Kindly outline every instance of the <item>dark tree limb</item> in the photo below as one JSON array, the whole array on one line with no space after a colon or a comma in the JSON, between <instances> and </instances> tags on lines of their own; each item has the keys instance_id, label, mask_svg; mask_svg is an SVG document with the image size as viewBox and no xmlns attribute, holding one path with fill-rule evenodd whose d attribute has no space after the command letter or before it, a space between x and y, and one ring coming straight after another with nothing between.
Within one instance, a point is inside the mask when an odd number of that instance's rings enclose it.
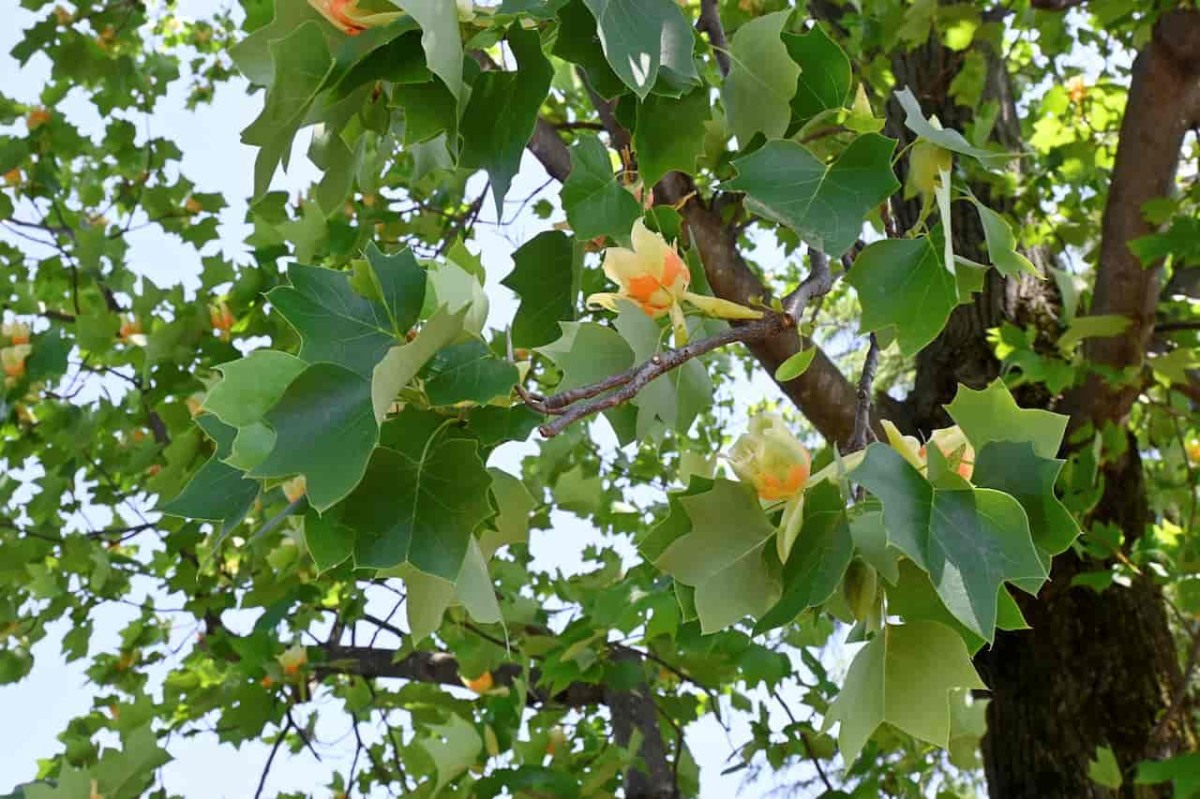
<instances>
[{"instance_id":1,"label":"dark tree limb","mask_svg":"<svg viewBox=\"0 0 1200 799\"><path fill-rule=\"evenodd\" d=\"M1122 123L1107 201L1102 220L1100 255L1091 313L1095 315L1115 314L1128 317L1132 324L1123 336L1090 339L1085 345L1088 361L1114 371L1142 365L1155 324L1155 310L1158 299L1161 263L1144 266L1128 246L1133 240L1157 230L1142 214L1144 203L1170 194L1174 184L1181 147L1188 131L1200 122L1200 10L1180 10L1165 13L1155 25L1150 41L1135 59L1127 104ZM1129 410L1140 391L1136 383L1114 386L1093 374L1076 399L1083 417L1097 423L1118 422Z\"/></svg>"},{"instance_id":2,"label":"dark tree limb","mask_svg":"<svg viewBox=\"0 0 1200 799\"><path fill-rule=\"evenodd\" d=\"M635 687L628 689L613 689L605 686L604 699L612 715L613 735L618 746L629 747L635 730L640 734L641 744L637 753L641 758L645 768L633 767L626 774L624 795L630 799L677 799L678 793L675 783L675 773L669 761L658 722L657 709L651 698L648 685L643 678ZM636 654L627 650L615 650L612 656L615 660L637 665L641 662Z\"/></svg>"},{"instance_id":3,"label":"dark tree limb","mask_svg":"<svg viewBox=\"0 0 1200 799\"><path fill-rule=\"evenodd\" d=\"M701 0L699 19L695 28L707 35L712 46L718 66L722 75L728 75L731 66L728 48L728 41L720 17L718 0Z\"/></svg>"},{"instance_id":4,"label":"dark tree limb","mask_svg":"<svg viewBox=\"0 0 1200 799\"><path fill-rule=\"evenodd\" d=\"M857 390L856 418L853 436L847 448L847 452L854 452L865 448L875 438L870 425L870 412L872 401L873 385L878 365L879 348L875 332L869 335L869 344Z\"/></svg>"}]
</instances>

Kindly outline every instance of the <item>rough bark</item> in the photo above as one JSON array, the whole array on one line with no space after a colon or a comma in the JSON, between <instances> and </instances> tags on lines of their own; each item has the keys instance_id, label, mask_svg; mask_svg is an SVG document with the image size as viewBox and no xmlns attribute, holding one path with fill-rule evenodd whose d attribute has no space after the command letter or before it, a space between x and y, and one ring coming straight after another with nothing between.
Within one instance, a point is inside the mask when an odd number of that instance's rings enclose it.
<instances>
[{"instance_id":1,"label":"rough bark","mask_svg":"<svg viewBox=\"0 0 1200 799\"><path fill-rule=\"evenodd\" d=\"M1180 669L1161 594L1148 579L1098 592L1070 585L1078 572L1102 567L1067 554L1055 560L1051 581L1037 598L1019 597L1031 630L999 634L995 645L976 658L992 696L982 754L992 799L1068 799L1159 795L1156 788L1127 786L1114 793L1089 779L1088 768L1098 746L1110 746L1128 776L1140 759L1170 753L1178 744L1181 731L1168 729L1152 747L1148 742L1171 697L1178 695ZM1140 364L1152 325L1158 284L1153 270L1145 271L1128 250L1128 240L1152 231L1140 215L1143 201L1168 193L1174 177L1176 160L1197 90L1198 14L1173 11L1158 24L1152 41L1138 59L1105 215L1101 261L1092 313L1118 313L1131 317L1131 337L1100 340L1087 351L1094 361L1115 368ZM995 376L997 367L983 336L988 327L1026 312L1021 306L1038 296L993 275L977 300L956 310L943 334L921 354L909 411L923 432L948 422L939 407L951 399L958 382L979 388ZM960 128L966 119L945 93L959 57L933 41L894 62L898 83L912 86L926 109L948 125ZM1104 468L1105 494L1091 522L1116 524L1131 542L1141 536L1147 520L1146 492L1134 441L1127 454ZM1120 420L1136 396L1136 389L1110 387L1093 380L1073 406L1078 421ZM1019 132L1003 65L993 54L988 89L1005 111L996 132L1003 142ZM983 236L976 219L954 218L955 249L971 257L983 249ZM894 210L902 223L912 218L912 208L902 205ZM989 198L991 206L1006 211L1002 198ZM893 133L903 136L902 126L892 123Z\"/></svg>"}]
</instances>

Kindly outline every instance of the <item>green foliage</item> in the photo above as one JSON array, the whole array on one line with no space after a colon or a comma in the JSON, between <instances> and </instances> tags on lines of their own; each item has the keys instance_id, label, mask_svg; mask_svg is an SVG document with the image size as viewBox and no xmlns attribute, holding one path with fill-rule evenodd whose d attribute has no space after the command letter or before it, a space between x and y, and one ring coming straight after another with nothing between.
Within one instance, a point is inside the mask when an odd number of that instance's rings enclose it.
<instances>
[{"instance_id":1,"label":"green foliage","mask_svg":"<svg viewBox=\"0 0 1200 799\"><path fill-rule=\"evenodd\" d=\"M1109 593L1146 579L1189 620L1200 610L1197 582L1196 246L1200 192L1191 176L1139 208L1147 233L1122 244L1163 277L1154 335L1135 318L1106 312L1092 282L1111 257L1102 225L1127 98L1125 68L1097 63L1076 83L1077 55L1101 48L1118 65L1154 38L1158 10L1095 2L1070 17L1016 7L1001 17L929 0L864 4L838 19L773 0L715 3L729 40L723 47L697 5L664 0L362 0L319 9L305 0L243 0L240 8L186 19L168 5L25 2L14 14L16 79L0 90L0 359L0 683L18 683L57 654L84 670L91 699L15 795L119 799L162 794L181 743L275 746L274 762L340 749L305 794L608 797L630 792L636 768L671 775L680 797L726 793L710 726L736 717L732 780L804 781L816 762L835 796L979 796L979 741L989 730L971 657L1026 621L1058 555L1080 564L1056 591ZM214 142L235 136L224 100L240 74L259 96L241 141L257 149L246 198L234 196L238 167L177 146L180 104ZM1105 786L1171 784L1178 796L1200 793L1194 755L1132 765L1121 746L1101 740L1079 772ZM726 451L746 419L793 399L802 413L785 421L791 459L733 482ZM873 411L916 438L872 441L853 399L864 358L856 330L879 341ZM1153 345L1124 371L1090 360L1112 338L1137 334ZM602 272L606 245L629 245L636 220L662 235L633 262ZM1102 389L1135 398L1120 424L1096 425L1080 410ZM313 185L274 184L309 130ZM1123 528L1104 515L1127 485L1138 505ZM934 83L907 64L932 53L947 70ZM581 307L580 296L618 290L603 312ZM817 292L804 307L784 310L798 283ZM800 283L828 255L830 280ZM1195 721L1182 701L1171 724ZM843 644L860 645L844 673ZM1137 481L1114 477L1132 462Z\"/></svg>"}]
</instances>

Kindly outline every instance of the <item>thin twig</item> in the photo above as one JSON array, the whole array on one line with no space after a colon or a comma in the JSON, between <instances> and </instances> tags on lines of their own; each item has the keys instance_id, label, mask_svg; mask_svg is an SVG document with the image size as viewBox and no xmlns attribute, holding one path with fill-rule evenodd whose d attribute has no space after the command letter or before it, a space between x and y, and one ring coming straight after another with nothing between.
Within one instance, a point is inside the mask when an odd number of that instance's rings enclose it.
<instances>
[{"instance_id":1,"label":"thin twig","mask_svg":"<svg viewBox=\"0 0 1200 799\"><path fill-rule=\"evenodd\" d=\"M292 709L290 706L286 711L286 715L289 722L296 731L302 742L318 762L322 762L322 758L315 749L311 740L302 727L296 723L292 714Z\"/></svg>"},{"instance_id":2,"label":"thin twig","mask_svg":"<svg viewBox=\"0 0 1200 799\"><path fill-rule=\"evenodd\" d=\"M728 75L731 66L727 38L720 17L718 0L701 0L699 20L695 28L708 35L720 71L723 76Z\"/></svg>"},{"instance_id":3,"label":"thin twig","mask_svg":"<svg viewBox=\"0 0 1200 799\"><path fill-rule=\"evenodd\" d=\"M814 766L820 779L828 792L833 793L835 789L825 772L818 757L814 754L811 744L805 731L800 730L799 734L807 756ZM793 726L799 727L799 723L790 708L777 691L772 691L772 696L782 708Z\"/></svg>"},{"instance_id":4,"label":"thin twig","mask_svg":"<svg viewBox=\"0 0 1200 799\"><path fill-rule=\"evenodd\" d=\"M547 438L558 435L575 422L628 401L653 380L695 358L732 343L762 340L794 326L792 319L785 315L771 313L758 320L737 326L732 326L710 337L692 342L682 347L657 354L642 364L593 384L552 396L542 401L534 400L528 404L535 411L559 416L538 429ZM611 393L603 393L615 388Z\"/></svg>"},{"instance_id":5,"label":"thin twig","mask_svg":"<svg viewBox=\"0 0 1200 799\"><path fill-rule=\"evenodd\" d=\"M254 799L259 799L262 794L274 760L288 732L292 726L292 722L289 718L287 723L282 727L273 745L260 777Z\"/></svg>"},{"instance_id":6,"label":"thin twig","mask_svg":"<svg viewBox=\"0 0 1200 799\"><path fill-rule=\"evenodd\" d=\"M854 430L846 449L847 453L858 451L866 447L875 437L870 424L873 384L878 366L879 348L875 333L870 333L869 344L857 390L857 400Z\"/></svg>"}]
</instances>

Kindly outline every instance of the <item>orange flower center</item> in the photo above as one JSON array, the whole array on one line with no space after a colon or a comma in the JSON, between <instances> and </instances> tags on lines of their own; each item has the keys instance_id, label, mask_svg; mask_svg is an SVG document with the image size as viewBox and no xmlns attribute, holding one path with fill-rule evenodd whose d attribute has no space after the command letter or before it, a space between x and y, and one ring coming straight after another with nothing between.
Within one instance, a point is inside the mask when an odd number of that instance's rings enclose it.
<instances>
[{"instance_id":1,"label":"orange flower center","mask_svg":"<svg viewBox=\"0 0 1200 799\"><path fill-rule=\"evenodd\" d=\"M357 35L363 32L367 28L350 17L345 10L347 6L353 6L356 0L330 0L329 5L330 12L342 25L346 33L350 35Z\"/></svg>"},{"instance_id":2,"label":"orange flower center","mask_svg":"<svg viewBox=\"0 0 1200 799\"><path fill-rule=\"evenodd\" d=\"M809 468L807 464L791 464L785 477L782 481L773 474L765 473L760 476L759 496L763 499L770 501L774 501L788 498L794 495L803 487L809 476Z\"/></svg>"},{"instance_id":3,"label":"orange flower center","mask_svg":"<svg viewBox=\"0 0 1200 799\"><path fill-rule=\"evenodd\" d=\"M669 309L675 300L670 289L681 279L685 288L690 282L690 272L676 252L670 252L665 256L661 278L648 274L640 275L629 280L627 284L627 295L639 304L643 311L651 315ZM667 296L654 296L661 291Z\"/></svg>"}]
</instances>

